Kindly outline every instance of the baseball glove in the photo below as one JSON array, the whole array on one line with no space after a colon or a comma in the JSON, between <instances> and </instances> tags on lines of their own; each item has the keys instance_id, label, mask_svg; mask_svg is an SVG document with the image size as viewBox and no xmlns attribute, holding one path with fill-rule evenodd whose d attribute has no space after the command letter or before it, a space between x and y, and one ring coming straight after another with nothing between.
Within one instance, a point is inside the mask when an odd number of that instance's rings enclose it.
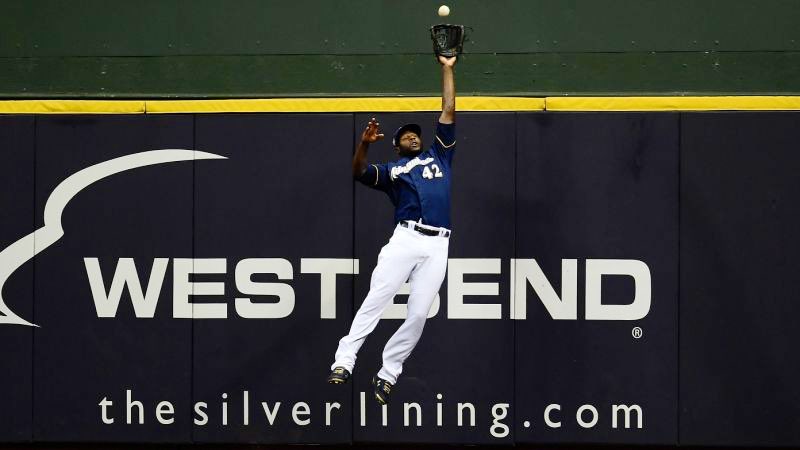
<instances>
[{"instance_id":1,"label":"baseball glove","mask_svg":"<svg viewBox=\"0 0 800 450\"><path fill-rule=\"evenodd\" d=\"M437 56L452 57L457 56L462 53L465 36L465 27L462 25L441 24L430 27L431 36L434 51Z\"/></svg>"}]
</instances>

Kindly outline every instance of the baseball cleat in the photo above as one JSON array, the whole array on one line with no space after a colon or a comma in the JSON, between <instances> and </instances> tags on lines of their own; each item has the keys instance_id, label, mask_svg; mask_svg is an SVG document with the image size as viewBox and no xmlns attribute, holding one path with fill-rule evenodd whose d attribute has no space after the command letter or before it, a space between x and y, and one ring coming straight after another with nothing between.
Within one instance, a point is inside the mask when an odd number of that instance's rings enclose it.
<instances>
[{"instance_id":1,"label":"baseball cleat","mask_svg":"<svg viewBox=\"0 0 800 450\"><path fill-rule=\"evenodd\" d=\"M327 378L328 383L333 384L345 384L349 379L351 374L346 368L342 367L335 367Z\"/></svg>"},{"instance_id":2,"label":"baseball cleat","mask_svg":"<svg viewBox=\"0 0 800 450\"><path fill-rule=\"evenodd\" d=\"M388 403L391 392L392 387L392 383L389 382L379 377L373 376L372 383L374 387L374 394L377 401L382 405L384 405Z\"/></svg>"}]
</instances>

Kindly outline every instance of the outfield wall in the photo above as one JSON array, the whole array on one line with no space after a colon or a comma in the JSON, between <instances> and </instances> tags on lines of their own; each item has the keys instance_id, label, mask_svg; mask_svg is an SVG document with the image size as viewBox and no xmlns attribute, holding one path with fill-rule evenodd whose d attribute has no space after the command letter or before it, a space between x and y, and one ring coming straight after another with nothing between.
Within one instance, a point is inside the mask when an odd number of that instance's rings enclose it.
<instances>
[{"instance_id":1,"label":"outfield wall","mask_svg":"<svg viewBox=\"0 0 800 450\"><path fill-rule=\"evenodd\" d=\"M379 366L382 345L400 323L404 307L396 305L363 346L351 384L333 387L324 382L336 345L366 293L377 254L392 232L391 206L383 194L352 183L350 161L356 137L370 115L358 112L321 113L44 115L0 115L0 145L6 158L1 170L0 273L3 277L0 349L6 361L0 376L0 442L462 443L636 443L676 445L798 445L798 378L794 250L798 248L797 112L525 112L459 112L453 180L453 226L448 274L417 350L408 361L386 413L369 396L369 380ZM386 131L412 120L423 124L423 140L430 143L436 112L384 112L378 116ZM371 161L393 158L388 143L372 148Z\"/></svg>"}]
</instances>

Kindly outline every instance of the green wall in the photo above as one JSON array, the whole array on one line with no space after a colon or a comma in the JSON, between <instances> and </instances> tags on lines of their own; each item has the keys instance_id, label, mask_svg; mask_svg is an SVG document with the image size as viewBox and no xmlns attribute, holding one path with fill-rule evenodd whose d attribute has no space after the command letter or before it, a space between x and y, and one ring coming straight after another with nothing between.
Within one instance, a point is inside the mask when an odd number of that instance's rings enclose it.
<instances>
[{"instance_id":1,"label":"green wall","mask_svg":"<svg viewBox=\"0 0 800 450\"><path fill-rule=\"evenodd\" d=\"M758 94L800 94L800 0L723 1L717 0L329 0L260 1L252 0L87 0L79 1L3 0L0 18L0 96L5 98L118 97L232 97L438 95L438 68L432 56L428 27L441 21L435 11L445 1L454 10L448 21L474 27L457 70L458 93L479 95Z\"/></svg>"}]
</instances>

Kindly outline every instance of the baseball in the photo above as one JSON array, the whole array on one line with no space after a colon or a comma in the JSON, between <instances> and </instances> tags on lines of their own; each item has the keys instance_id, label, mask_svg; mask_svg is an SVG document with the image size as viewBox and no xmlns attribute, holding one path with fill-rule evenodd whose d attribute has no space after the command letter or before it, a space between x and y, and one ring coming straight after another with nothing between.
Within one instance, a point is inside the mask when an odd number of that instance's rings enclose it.
<instances>
[{"instance_id":1,"label":"baseball","mask_svg":"<svg viewBox=\"0 0 800 450\"><path fill-rule=\"evenodd\" d=\"M450 11L450 8L446 5L441 5L438 10L438 14L440 17L444 17L449 15Z\"/></svg>"}]
</instances>

